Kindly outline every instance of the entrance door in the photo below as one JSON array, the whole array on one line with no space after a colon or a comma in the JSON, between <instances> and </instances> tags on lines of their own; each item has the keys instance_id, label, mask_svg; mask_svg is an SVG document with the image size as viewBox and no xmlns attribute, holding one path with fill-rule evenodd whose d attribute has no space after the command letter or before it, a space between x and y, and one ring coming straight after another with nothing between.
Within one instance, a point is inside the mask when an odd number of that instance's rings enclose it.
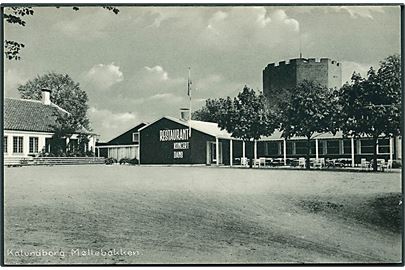
<instances>
[{"instance_id":1,"label":"entrance door","mask_svg":"<svg viewBox=\"0 0 405 270\"><path fill-rule=\"evenodd\" d=\"M216 153L216 143L214 142L207 142L207 165L214 164L216 164L216 158L217 160ZM221 164L223 163L222 154L222 144L220 141L218 146L219 148L219 164Z\"/></svg>"}]
</instances>

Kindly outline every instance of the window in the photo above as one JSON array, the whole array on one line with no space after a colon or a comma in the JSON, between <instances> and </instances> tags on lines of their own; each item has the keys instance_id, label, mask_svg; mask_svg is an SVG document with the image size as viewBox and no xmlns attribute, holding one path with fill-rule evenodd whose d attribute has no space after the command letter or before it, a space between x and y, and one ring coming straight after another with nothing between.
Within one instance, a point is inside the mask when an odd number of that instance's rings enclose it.
<instances>
[{"instance_id":1,"label":"window","mask_svg":"<svg viewBox=\"0 0 405 270\"><path fill-rule=\"evenodd\" d=\"M310 145L310 154L311 154L315 155L316 153L316 144L315 140L311 140ZM318 154L322 153L320 151L320 144L318 140L318 152L319 150Z\"/></svg>"},{"instance_id":2,"label":"window","mask_svg":"<svg viewBox=\"0 0 405 270\"><path fill-rule=\"evenodd\" d=\"M13 153L23 153L23 137L19 136L14 136L13 139Z\"/></svg>"},{"instance_id":3,"label":"window","mask_svg":"<svg viewBox=\"0 0 405 270\"><path fill-rule=\"evenodd\" d=\"M327 154L339 154L339 141L335 140L337 141L327 141Z\"/></svg>"},{"instance_id":4,"label":"window","mask_svg":"<svg viewBox=\"0 0 405 270\"><path fill-rule=\"evenodd\" d=\"M343 142L343 153L346 154L351 154L351 140L344 139Z\"/></svg>"},{"instance_id":5,"label":"window","mask_svg":"<svg viewBox=\"0 0 405 270\"><path fill-rule=\"evenodd\" d=\"M389 139L378 139L378 153L382 154L383 153L389 153L390 149L390 146Z\"/></svg>"},{"instance_id":6,"label":"window","mask_svg":"<svg viewBox=\"0 0 405 270\"><path fill-rule=\"evenodd\" d=\"M287 155L292 155L293 153L293 149L294 145L293 147L293 142L289 141L287 141L286 150Z\"/></svg>"},{"instance_id":7,"label":"window","mask_svg":"<svg viewBox=\"0 0 405 270\"><path fill-rule=\"evenodd\" d=\"M373 140L369 139L364 139L366 140L361 140L361 153L364 154L372 154L374 151L374 147Z\"/></svg>"},{"instance_id":8,"label":"window","mask_svg":"<svg viewBox=\"0 0 405 270\"><path fill-rule=\"evenodd\" d=\"M38 137L30 137L29 140L29 153L38 153Z\"/></svg>"},{"instance_id":9,"label":"window","mask_svg":"<svg viewBox=\"0 0 405 270\"><path fill-rule=\"evenodd\" d=\"M306 155L307 153L307 142L299 141L300 142L296 142L296 154L299 155Z\"/></svg>"},{"instance_id":10,"label":"window","mask_svg":"<svg viewBox=\"0 0 405 270\"><path fill-rule=\"evenodd\" d=\"M267 143L268 149L268 154L271 155L277 155L281 154L279 152L279 143L277 142L269 142Z\"/></svg>"},{"instance_id":11,"label":"window","mask_svg":"<svg viewBox=\"0 0 405 270\"><path fill-rule=\"evenodd\" d=\"M131 135L133 135L132 140L133 142L138 143L139 143L139 132L136 132Z\"/></svg>"},{"instance_id":12,"label":"window","mask_svg":"<svg viewBox=\"0 0 405 270\"><path fill-rule=\"evenodd\" d=\"M8 147L8 137L6 136L4 136L3 141L3 149L4 153L7 153L8 149L7 151Z\"/></svg>"}]
</instances>

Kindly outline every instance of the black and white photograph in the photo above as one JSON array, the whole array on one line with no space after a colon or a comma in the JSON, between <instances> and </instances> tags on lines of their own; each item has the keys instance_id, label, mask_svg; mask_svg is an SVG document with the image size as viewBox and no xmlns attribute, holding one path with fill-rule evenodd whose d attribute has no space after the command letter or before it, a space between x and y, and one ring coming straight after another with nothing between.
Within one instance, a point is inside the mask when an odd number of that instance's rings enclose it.
<instances>
[{"instance_id":1,"label":"black and white photograph","mask_svg":"<svg viewBox=\"0 0 405 270\"><path fill-rule=\"evenodd\" d=\"M2 168L2 239L1 262L2 266L155 265L270 265L382 265L403 266L403 184L402 180L403 84L403 45L404 7L402 3L315 4L281 3L120 3L1 3L2 27L2 104L3 149Z\"/></svg>"}]
</instances>

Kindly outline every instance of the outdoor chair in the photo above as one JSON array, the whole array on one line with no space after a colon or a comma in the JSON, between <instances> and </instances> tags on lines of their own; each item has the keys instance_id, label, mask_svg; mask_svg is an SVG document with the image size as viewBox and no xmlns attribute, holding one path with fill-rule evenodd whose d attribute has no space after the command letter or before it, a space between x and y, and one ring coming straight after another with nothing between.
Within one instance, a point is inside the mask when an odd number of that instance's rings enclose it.
<instances>
[{"instance_id":1,"label":"outdoor chair","mask_svg":"<svg viewBox=\"0 0 405 270\"><path fill-rule=\"evenodd\" d=\"M386 166L385 159L377 159L377 169L382 170L380 171L384 171L384 170Z\"/></svg>"},{"instance_id":2,"label":"outdoor chair","mask_svg":"<svg viewBox=\"0 0 405 270\"><path fill-rule=\"evenodd\" d=\"M392 160L388 160L387 165L386 163L385 167L387 170L392 170L392 165L393 161Z\"/></svg>"},{"instance_id":3,"label":"outdoor chair","mask_svg":"<svg viewBox=\"0 0 405 270\"><path fill-rule=\"evenodd\" d=\"M316 160L315 159L314 164L313 162L315 168L319 167L320 168L324 167L325 165L325 160L324 158L320 158Z\"/></svg>"},{"instance_id":4,"label":"outdoor chair","mask_svg":"<svg viewBox=\"0 0 405 270\"><path fill-rule=\"evenodd\" d=\"M244 166L248 166L249 165L248 158L244 157L244 159L242 156L241 161L241 165Z\"/></svg>"},{"instance_id":5,"label":"outdoor chair","mask_svg":"<svg viewBox=\"0 0 405 270\"><path fill-rule=\"evenodd\" d=\"M266 158L262 157L258 159L258 165L259 167L264 166L265 168L266 164Z\"/></svg>"},{"instance_id":6,"label":"outdoor chair","mask_svg":"<svg viewBox=\"0 0 405 270\"><path fill-rule=\"evenodd\" d=\"M298 162L298 166L300 167L304 167L303 168L307 165L305 164L306 162L305 158L299 158Z\"/></svg>"},{"instance_id":7,"label":"outdoor chair","mask_svg":"<svg viewBox=\"0 0 405 270\"><path fill-rule=\"evenodd\" d=\"M370 162L367 161L366 158L361 158L361 166L362 170L363 168L367 170L370 168Z\"/></svg>"}]
</instances>

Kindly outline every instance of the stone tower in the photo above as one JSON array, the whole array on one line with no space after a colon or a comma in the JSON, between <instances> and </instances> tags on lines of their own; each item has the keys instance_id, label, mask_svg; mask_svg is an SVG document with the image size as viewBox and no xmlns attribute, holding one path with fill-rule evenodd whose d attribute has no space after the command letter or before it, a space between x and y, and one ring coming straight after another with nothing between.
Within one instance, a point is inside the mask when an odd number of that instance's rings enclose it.
<instances>
[{"instance_id":1,"label":"stone tower","mask_svg":"<svg viewBox=\"0 0 405 270\"><path fill-rule=\"evenodd\" d=\"M291 59L287 64L285 60L278 63L279 64L273 63L269 64L263 71L263 94L273 103L275 103L282 98L288 93L288 89L294 88L304 80L314 81L328 88L340 88L342 85L342 72L341 65L339 62L326 58L321 58L319 62L314 58L299 58L295 59Z\"/></svg>"}]
</instances>

